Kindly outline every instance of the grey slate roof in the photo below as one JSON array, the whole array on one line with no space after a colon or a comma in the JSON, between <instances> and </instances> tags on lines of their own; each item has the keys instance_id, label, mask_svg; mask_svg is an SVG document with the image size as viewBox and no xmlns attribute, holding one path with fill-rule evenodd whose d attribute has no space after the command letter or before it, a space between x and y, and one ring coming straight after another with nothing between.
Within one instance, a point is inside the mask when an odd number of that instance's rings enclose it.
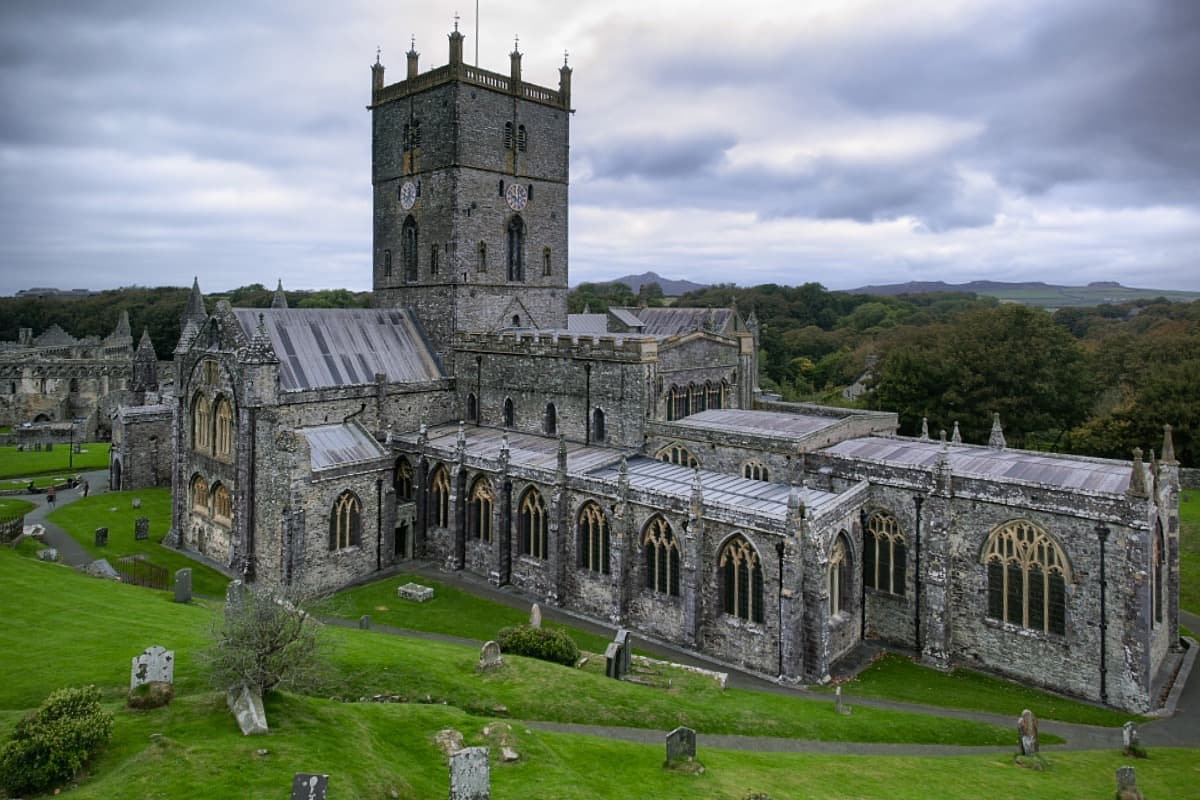
<instances>
[{"instance_id":1,"label":"grey slate roof","mask_svg":"<svg viewBox=\"0 0 1200 800\"><path fill-rule=\"evenodd\" d=\"M674 424L692 428L753 435L783 437L791 439L803 439L818 431L837 425L842 419L830 416L785 413L779 412L730 409L703 411L678 420Z\"/></svg>"},{"instance_id":2,"label":"grey slate roof","mask_svg":"<svg viewBox=\"0 0 1200 800\"><path fill-rule=\"evenodd\" d=\"M469 425L464 427L467 451L471 455L494 459L499 456L503 436L507 433L509 441L509 463L513 465L554 470L557 466L558 439L553 437L521 433L494 428ZM603 464L610 463L619 458L619 451L567 441L568 472L585 473ZM452 451L456 446L458 424L432 426L427 433L430 446L442 451ZM403 440L415 442L417 436L411 432L402 435Z\"/></svg>"},{"instance_id":3,"label":"grey slate roof","mask_svg":"<svg viewBox=\"0 0 1200 800\"><path fill-rule=\"evenodd\" d=\"M278 309L234 308L233 312L248 338L253 338L258 325L259 315L263 316L266 331L280 363L280 385L285 391L367 384L374 382L375 373L384 373L388 383L421 383L444 378L444 373L418 322L409 309Z\"/></svg>"},{"instance_id":4,"label":"grey slate roof","mask_svg":"<svg viewBox=\"0 0 1200 800\"><path fill-rule=\"evenodd\" d=\"M568 314L567 321L567 331L573 335L602 335L607 334L607 314Z\"/></svg>"},{"instance_id":5,"label":"grey slate roof","mask_svg":"<svg viewBox=\"0 0 1200 800\"><path fill-rule=\"evenodd\" d=\"M1124 493L1128 486L1132 467L1129 462L1054 455L1020 450L996 450L989 447L970 445L950 445L947 450L951 469L957 475L989 479L1025 481L1069 489L1080 489L1108 493ZM931 468L935 465L941 442L899 438L865 437L845 441L824 449L820 453L899 465Z\"/></svg>"},{"instance_id":6,"label":"grey slate roof","mask_svg":"<svg viewBox=\"0 0 1200 800\"><path fill-rule=\"evenodd\" d=\"M641 330L645 334L655 336L671 336L705 329L711 318L715 332L725 332L731 321L732 313L729 308L686 308L664 307L638 309L637 315L646 326Z\"/></svg>"},{"instance_id":7,"label":"grey slate roof","mask_svg":"<svg viewBox=\"0 0 1200 800\"><path fill-rule=\"evenodd\" d=\"M310 450L311 468L314 472L359 463L373 461L387 456L387 451L370 435L359 426L351 423L342 423L304 428L298 430L306 439Z\"/></svg>"},{"instance_id":8,"label":"grey slate roof","mask_svg":"<svg viewBox=\"0 0 1200 800\"><path fill-rule=\"evenodd\" d=\"M641 318L630 309L622 308L611 308L608 312L621 323L631 327L640 328L645 324Z\"/></svg>"}]
</instances>

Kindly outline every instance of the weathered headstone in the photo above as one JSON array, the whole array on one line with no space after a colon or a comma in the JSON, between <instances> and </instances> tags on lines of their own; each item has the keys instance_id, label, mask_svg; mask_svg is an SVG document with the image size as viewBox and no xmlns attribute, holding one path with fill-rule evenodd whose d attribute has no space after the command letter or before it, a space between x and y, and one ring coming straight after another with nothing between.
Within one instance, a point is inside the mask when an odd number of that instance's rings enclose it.
<instances>
[{"instance_id":1,"label":"weathered headstone","mask_svg":"<svg viewBox=\"0 0 1200 800\"><path fill-rule=\"evenodd\" d=\"M666 766L682 761L694 761L696 753L696 736L694 730L684 726L680 726L668 733L666 739Z\"/></svg>"},{"instance_id":2,"label":"weathered headstone","mask_svg":"<svg viewBox=\"0 0 1200 800\"><path fill-rule=\"evenodd\" d=\"M1022 713L1019 719L1018 724L1020 755L1025 756L1033 756L1039 754L1038 731L1038 725L1037 720L1030 710L1026 709Z\"/></svg>"},{"instance_id":3,"label":"weathered headstone","mask_svg":"<svg viewBox=\"0 0 1200 800\"><path fill-rule=\"evenodd\" d=\"M40 560L48 562L54 562L58 560L58 552L56 548L47 548L38 551L37 555Z\"/></svg>"},{"instance_id":4,"label":"weathered headstone","mask_svg":"<svg viewBox=\"0 0 1200 800\"><path fill-rule=\"evenodd\" d=\"M111 565L106 559L99 559L90 563L85 569L86 573L92 576L105 579L116 580L120 580L121 576Z\"/></svg>"},{"instance_id":5,"label":"weathered headstone","mask_svg":"<svg viewBox=\"0 0 1200 800\"><path fill-rule=\"evenodd\" d=\"M835 688L835 712L840 715L849 715L851 712L850 707L843 705L842 688L840 685Z\"/></svg>"},{"instance_id":6,"label":"weathered headstone","mask_svg":"<svg viewBox=\"0 0 1200 800\"><path fill-rule=\"evenodd\" d=\"M358 623L358 627L361 629L366 630L370 628L370 615L365 614L360 617Z\"/></svg>"},{"instance_id":7,"label":"weathered headstone","mask_svg":"<svg viewBox=\"0 0 1200 800\"><path fill-rule=\"evenodd\" d=\"M542 617L540 607L536 602L531 607L529 619L529 626L540 629Z\"/></svg>"},{"instance_id":8,"label":"weathered headstone","mask_svg":"<svg viewBox=\"0 0 1200 800\"><path fill-rule=\"evenodd\" d=\"M149 519L146 517L140 517L135 520L135 540L140 541L148 540L149 536Z\"/></svg>"},{"instance_id":9,"label":"weathered headstone","mask_svg":"<svg viewBox=\"0 0 1200 800\"><path fill-rule=\"evenodd\" d=\"M1144 800L1144 797L1136 785L1136 777L1134 767L1130 766L1123 766L1116 769L1117 795L1118 800Z\"/></svg>"},{"instance_id":10,"label":"weathered headstone","mask_svg":"<svg viewBox=\"0 0 1200 800\"><path fill-rule=\"evenodd\" d=\"M243 735L256 735L268 733L268 727L265 712L263 708L261 694L242 684L231 688L227 692L227 706L233 714Z\"/></svg>"},{"instance_id":11,"label":"weathered headstone","mask_svg":"<svg viewBox=\"0 0 1200 800\"><path fill-rule=\"evenodd\" d=\"M397 596L401 598L412 600L416 602L425 602L434 598L434 589L411 582L398 587L397 592Z\"/></svg>"},{"instance_id":12,"label":"weathered headstone","mask_svg":"<svg viewBox=\"0 0 1200 800\"><path fill-rule=\"evenodd\" d=\"M225 598L225 603L226 607L238 606L243 602L249 590L241 580L233 579L227 586Z\"/></svg>"},{"instance_id":13,"label":"weathered headstone","mask_svg":"<svg viewBox=\"0 0 1200 800\"><path fill-rule=\"evenodd\" d=\"M152 646L147 648L138 656L133 657L131 661L131 668L130 689L132 690L143 684L153 682L173 683L174 652L159 646Z\"/></svg>"},{"instance_id":14,"label":"weathered headstone","mask_svg":"<svg viewBox=\"0 0 1200 800\"><path fill-rule=\"evenodd\" d=\"M188 603L192 598L192 570L189 568L181 568L175 572L174 587L174 601L178 603Z\"/></svg>"},{"instance_id":15,"label":"weathered headstone","mask_svg":"<svg viewBox=\"0 0 1200 800\"><path fill-rule=\"evenodd\" d=\"M615 637L614 641L620 645L621 649L621 675L628 674L631 668L632 639L629 631L623 628L619 628Z\"/></svg>"},{"instance_id":16,"label":"weathered headstone","mask_svg":"<svg viewBox=\"0 0 1200 800\"><path fill-rule=\"evenodd\" d=\"M94 536L94 545L97 547L102 547L107 546L108 540L108 527L99 527L95 529Z\"/></svg>"},{"instance_id":17,"label":"weathered headstone","mask_svg":"<svg viewBox=\"0 0 1200 800\"><path fill-rule=\"evenodd\" d=\"M503 664L500 647L495 641L489 640L482 646L477 667L477 672L484 672L499 668Z\"/></svg>"},{"instance_id":18,"label":"weathered headstone","mask_svg":"<svg viewBox=\"0 0 1200 800\"><path fill-rule=\"evenodd\" d=\"M610 678L619 679L622 677L623 673L621 669L623 662L622 649L619 643L614 641L609 643L606 648L605 655L605 675Z\"/></svg>"},{"instance_id":19,"label":"weathered headstone","mask_svg":"<svg viewBox=\"0 0 1200 800\"><path fill-rule=\"evenodd\" d=\"M449 759L449 800L490 800L490 768L487 748L479 747L469 747L452 754Z\"/></svg>"},{"instance_id":20,"label":"weathered headstone","mask_svg":"<svg viewBox=\"0 0 1200 800\"><path fill-rule=\"evenodd\" d=\"M296 773L294 776L289 800L325 800L329 776L316 774Z\"/></svg>"},{"instance_id":21,"label":"weathered headstone","mask_svg":"<svg viewBox=\"0 0 1200 800\"><path fill-rule=\"evenodd\" d=\"M132 499L132 509L140 509L142 505L142 500L136 497Z\"/></svg>"}]
</instances>

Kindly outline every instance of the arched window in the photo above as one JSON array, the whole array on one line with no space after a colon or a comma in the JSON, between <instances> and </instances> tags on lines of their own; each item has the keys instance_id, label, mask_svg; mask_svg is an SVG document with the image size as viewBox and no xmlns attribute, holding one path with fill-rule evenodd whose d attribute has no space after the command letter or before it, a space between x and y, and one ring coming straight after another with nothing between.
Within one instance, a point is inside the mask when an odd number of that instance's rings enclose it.
<instances>
[{"instance_id":1,"label":"arched window","mask_svg":"<svg viewBox=\"0 0 1200 800\"><path fill-rule=\"evenodd\" d=\"M549 402L546 406L544 418L544 430L547 435L557 435L557 414L555 405Z\"/></svg>"},{"instance_id":2,"label":"arched window","mask_svg":"<svg viewBox=\"0 0 1200 800\"><path fill-rule=\"evenodd\" d=\"M417 224L413 216L409 214L402 225L402 265L405 281L416 281L418 277L418 233Z\"/></svg>"},{"instance_id":3,"label":"arched window","mask_svg":"<svg viewBox=\"0 0 1200 800\"><path fill-rule=\"evenodd\" d=\"M702 385L693 384L689 384L689 413L697 413L706 410L706 388Z\"/></svg>"},{"instance_id":4,"label":"arched window","mask_svg":"<svg viewBox=\"0 0 1200 800\"><path fill-rule=\"evenodd\" d=\"M503 145L504 149L509 150L513 148L513 126L512 122L505 122L503 132Z\"/></svg>"},{"instance_id":5,"label":"arched window","mask_svg":"<svg viewBox=\"0 0 1200 800\"><path fill-rule=\"evenodd\" d=\"M406 457L401 456L395 461L393 480L393 486L397 499L402 502L410 502L413 498L413 480L414 474L412 466Z\"/></svg>"},{"instance_id":6,"label":"arched window","mask_svg":"<svg viewBox=\"0 0 1200 800\"><path fill-rule=\"evenodd\" d=\"M551 276L552 274L551 247L544 247L542 253L542 272L543 276Z\"/></svg>"},{"instance_id":7,"label":"arched window","mask_svg":"<svg viewBox=\"0 0 1200 800\"><path fill-rule=\"evenodd\" d=\"M676 420L684 418L688 415L688 393L686 388L672 385L669 392L668 409L668 420Z\"/></svg>"},{"instance_id":8,"label":"arched window","mask_svg":"<svg viewBox=\"0 0 1200 800\"><path fill-rule=\"evenodd\" d=\"M593 442L604 442L606 438L605 415L604 411L599 408L595 408L593 412L593 417L592 432Z\"/></svg>"},{"instance_id":9,"label":"arched window","mask_svg":"<svg viewBox=\"0 0 1200 800\"><path fill-rule=\"evenodd\" d=\"M723 403L722 390L723 382L716 383L706 382L707 400L707 408L712 409L719 409L723 407Z\"/></svg>"},{"instance_id":10,"label":"arched window","mask_svg":"<svg viewBox=\"0 0 1200 800\"><path fill-rule=\"evenodd\" d=\"M487 246L485 242L480 241L477 248L478 259L477 262L477 272L483 273L487 271Z\"/></svg>"},{"instance_id":11,"label":"arched window","mask_svg":"<svg viewBox=\"0 0 1200 800\"><path fill-rule=\"evenodd\" d=\"M494 493L490 483L486 478L481 476L474 483L471 490L468 511L468 523L470 535L483 542L490 542L492 530L492 512L494 500Z\"/></svg>"},{"instance_id":12,"label":"arched window","mask_svg":"<svg viewBox=\"0 0 1200 800\"><path fill-rule=\"evenodd\" d=\"M527 133L524 125L519 125L517 129L517 150L523 152L527 150Z\"/></svg>"},{"instance_id":13,"label":"arched window","mask_svg":"<svg viewBox=\"0 0 1200 800\"><path fill-rule=\"evenodd\" d=\"M646 578L646 586L653 591L671 596L678 596L680 592L680 550L671 528L664 518L656 515L647 523L642 540L645 558Z\"/></svg>"},{"instance_id":14,"label":"arched window","mask_svg":"<svg viewBox=\"0 0 1200 800\"><path fill-rule=\"evenodd\" d=\"M577 526L578 540L577 552L580 567L589 571L602 574L610 574L609 545L609 534L606 517L597 502L588 501L580 510Z\"/></svg>"},{"instance_id":15,"label":"arched window","mask_svg":"<svg viewBox=\"0 0 1200 800\"><path fill-rule=\"evenodd\" d=\"M390 249L385 249L383 252L383 271L385 277L391 277L393 268L392 265L392 253Z\"/></svg>"},{"instance_id":16,"label":"arched window","mask_svg":"<svg viewBox=\"0 0 1200 800\"><path fill-rule=\"evenodd\" d=\"M520 315L514 314L512 317L512 327L516 328L521 326Z\"/></svg>"},{"instance_id":17,"label":"arched window","mask_svg":"<svg viewBox=\"0 0 1200 800\"><path fill-rule=\"evenodd\" d=\"M1000 526L991 533L984 547L982 561L987 567L988 599L988 616L1022 627L1060 635L1065 635L1065 586L1071 581L1069 565L1061 548L1046 532L1029 521L1015 520Z\"/></svg>"},{"instance_id":18,"label":"arched window","mask_svg":"<svg viewBox=\"0 0 1200 800\"><path fill-rule=\"evenodd\" d=\"M852 602L851 551L845 532L841 531L836 538L831 551L827 581L831 617L850 610Z\"/></svg>"},{"instance_id":19,"label":"arched window","mask_svg":"<svg viewBox=\"0 0 1200 800\"><path fill-rule=\"evenodd\" d=\"M444 465L439 465L432 474L430 482L429 505L428 511L432 525L436 527L444 528L449 526L449 504L450 486L449 475Z\"/></svg>"},{"instance_id":20,"label":"arched window","mask_svg":"<svg viewBox=\"0 0 1200 800\"><path fill-rule=\"evenodd\" d=\"M504 403L503 412L503 423L505 427L513 427L515 420L515 413L514 404L511 398L506 398Z\"/></svg>"},{"instance_id":21,"label":"arched window","mask_svg":"<svg viewBox=\"0 0 1200 800\"><path fill-rule=\"evenodd\" d=\"M197 475L193 477L191 484L191 490L192 500L191 504L193 512L208 515L209 489L207 481L201 475Z\"/></svg>"},{"instance_id":22,"label":"arched window","mask_svg":"<svg viewBox=\"0 0 1200 800\"><path fill-rule=\"evenodd\" d=\"M1163 584L1164 550L1164 542L1161 521L1157 522L1152 545L1153 587L1154 622L1158 624L1163 622L1163 609L1164 589Z\"/></svg>"},{"instance_id":23,"label":"arched window","mask_svg":"<svg viewBox=\"0 0 1200 800\"><path fill-rule=\"evenodd\" d=\"M213 505L213 517L215 522L226 525L231 524L232 518L232 499L229 490L222 484L217 484L212 491Z\"/></svg>"},{"instance_id":24,"label":"arched window","mask_svg":"<svg viewBox=\"0 0 1200 800\"><path fill-rule=\"evenodd\" d=\"M767 465L756 459L752 459L743 463L742 468L743 477L754 480L769 481L769 471Z\"/></svg>"},{"instance_id":25,"label":"arched window","mask_svg":"<svg viewBox=\"0 0 1200 800\"><path fill-rule=\"evenodd\" d=\"M473 393L468 393L466 401L466 420L472 422L478 422L478 403L476 395Z\"/></svg>"},{"instance_id":26,"label":"arched window","mask_svg":"<svg viewBox=\"0 0 1200 800\"><path fill-rule=\"evenodd\" d=\"M524 494L520 503L518 524L521 554L533 556L538 559L545 559L547 554L547 543L546 538L547 516L545 506L541 495L536 488L531 487Z\"/></svg>"},{"instance_id":27,"label":"arched window","mask_svg":"<svg viewBox=\"0 0 1200 800\"><path fill-rule=\"evenodd\" d=\"M731 538L722 549L718 558L723 606L725 613L753 622L760 623L764 621L764 578L762 565L755 550L745 538L739 535Z\"/></svg>"},{"instance_id":28,"label":"arched window","mask_svg":"<svg viewBox=\"0 0 1200 800\"><path fill-rule=\"evenodd\" d=\"M507 226L506 235L506 251L505 256L508 281L525 281L525 259L524 255L525 235L525 225L520 215L514 215Z\"/></svg>"},{"instance_id":29,"label":"arched window","mask_svg":"<svg viewBox=\"0 0 1200 800\"><path fill-rule=\"evenodd\" d=\"M352 492L347 490L338 496L334 503L330 518L329 550L338 550L360 545L362 529L362 504L358 497Z\"/></svg>"},{"instance_id":30,"label":"arched window","mask_svg":"<svg viewBox=\"0 0 1200 800\"><path fill-rule=\"evenodd\" d=\"M899 595L906 595L906 540L895 517L885 511L876 511L869 517L864 531L863 550L863 572L865 585L870 588Z\"/></svg>"},{"instance_id":31,"label":"arched window","mask_svg":"<svg viewBox=\"0 0 1200 800\"><path fill-rule=\"evenodd\" d=\"M437 275L439 271L439 245L434 244L431 246L430 257L430 271L431 275Z\"/></svg>"},{"instance_id":32,"label":"arched window","mask_svg":"<svg viewBox=\"0 0 1200 800\"><path fill-rule=\"evenodd\" d=\"M700 466L699 462L687 448L681 444L677 443L672 443L659 450L655 458L662 461L691 468L695 468Z\"/></svg>"},{"instance_id":33,"label":"arched window","mask_svg":"<svg viewBox=\"0 0 1200 800\"><path fill-rule=\"evenodd\" d=\"M221 395L215 403L215 455L220 458L228 459L232 457L233 451L233 416L231 407L227 398Z\"/></svg>"},{"instance_id":34,"label":"arched window","mask_svg":"<svg viewBox=\"0 0 1200 800\"><path fill-rule=\"evenodd\" d=\"M192 402L192 430L193 448L198 451L209 451L211 447L211 429L210 412L208 402L201 392L197 392Z\"/></svg>"}]
</instances>

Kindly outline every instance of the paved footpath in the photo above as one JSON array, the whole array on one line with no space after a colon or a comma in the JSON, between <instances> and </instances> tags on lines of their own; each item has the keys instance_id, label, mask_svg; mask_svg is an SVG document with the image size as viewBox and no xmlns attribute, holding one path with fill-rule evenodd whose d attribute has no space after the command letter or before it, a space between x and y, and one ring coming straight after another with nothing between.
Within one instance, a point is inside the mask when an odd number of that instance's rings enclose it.
<instances>
[{"instance_id":1,"label":"paved footpath","mask_svg":"<svg viewBox=\"0 0 1200 800\"><path fill-rule=\"evenodd\" d=\"M42 524L46 531L44 540L48 546L56 548L63 563L73 567L85 566L95 559L71 536L55 524L46 520L46 515L56 508L73 502L82 496L80 489L64 489L56 492L56 506L49 506L46 494L23 494L19 497L35 504L35 509L27 513L25 519L26 526L36 523ZM108 474L107 469L81 473L81 478L89 483L90 493L94 495L102 492L101 487L107 486Z\"/></svg>"}]
</instances>

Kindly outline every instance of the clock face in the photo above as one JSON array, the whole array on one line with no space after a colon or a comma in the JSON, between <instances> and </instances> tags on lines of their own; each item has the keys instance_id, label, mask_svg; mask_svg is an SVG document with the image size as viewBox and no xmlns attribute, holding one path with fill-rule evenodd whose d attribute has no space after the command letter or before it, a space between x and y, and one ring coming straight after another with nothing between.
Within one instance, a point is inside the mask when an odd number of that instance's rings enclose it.
<instances>
[{"instance_id":1,"label":"clock face","mask_svg":"<svg viewBox=\"0 0 1200 800\"><path fill-rule=\"evenodd\" d=\"M514 183L508 186L505 193L505 198L508 205L514 211L522 211L526 206L528 199L528 192L524 185Z\"/></svg>"},{"instance_id":2,"label":"clock face","mask_svg":"<svg viewBox=\"0 0 1200 800\"><path fill-rule=\"evenodd\" d=\"M415 185L412 181L407 181L400 187L400 201L404 210L408 210L412 208L415 203L417 194Z\"/></svg>"}]
</instances>

